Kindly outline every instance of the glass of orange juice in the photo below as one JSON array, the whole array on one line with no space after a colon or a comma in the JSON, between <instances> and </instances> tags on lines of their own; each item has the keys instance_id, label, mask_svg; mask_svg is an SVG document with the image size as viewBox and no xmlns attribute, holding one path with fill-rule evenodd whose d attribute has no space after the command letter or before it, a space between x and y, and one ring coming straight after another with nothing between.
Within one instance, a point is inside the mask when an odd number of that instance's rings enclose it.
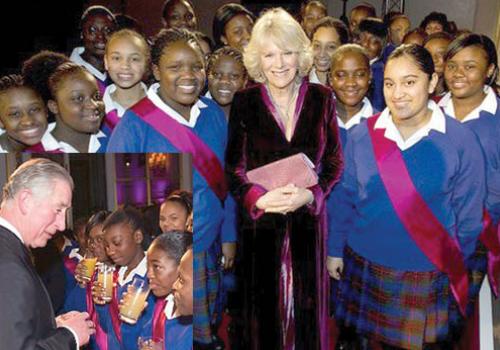
<instances>
[{"instance_id":1,"label":"glass of orange juice","mask_svg":"<svg viewBox=\"0 0 500 350\"><path fill-rule=\"evenodd\" d=\"M103 263L99 263L97 267L97 280L95 286L99 288L99 292L93 296L93 299L96 304L103 304L108 303L112 300L113 292L113 276L115 268L114 266L110 266Z\"/></svg>"},{"instance_id":2,"label":"glass of orange juice","mask_svg":"<svg viewBox=\"0 0 500 350\"><path fill-rule=\"evenodd\" d=\"M75 278L79 281L79 285L82 287L86 287L85 286L91 279L93 275L96 265L97 261L97 257L94 257L93 254L89 253L85 255L83 259L80 263L84 268L80 270L79 275Z\"/></svg>"},{"instance_id":3,"label":"glass of orange juice","mask_svg":"<svg viewBox=\"0 0 500 350\"><path fill-rule=\"evenodd\" d=\"M120 316L121 320L127 323L132 324L136 323L145 306L145 304L149 291L149 286L147 280L141 278L135 277L125 293L123 298L121 302L120 311Z\"/></svg>"}]
</instances>

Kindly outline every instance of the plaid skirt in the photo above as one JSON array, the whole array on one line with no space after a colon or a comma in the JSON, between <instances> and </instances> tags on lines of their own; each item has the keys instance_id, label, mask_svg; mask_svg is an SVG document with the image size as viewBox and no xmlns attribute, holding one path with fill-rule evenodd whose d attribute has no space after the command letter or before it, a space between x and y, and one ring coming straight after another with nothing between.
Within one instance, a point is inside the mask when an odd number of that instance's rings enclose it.
<instances>
[{"instance_id":1,"label":"plaid skirt","mask_svg":"<svg viewBox=\"0 0 500 350\"><path fill-rule=\"evenodd\" d=\"M208 250L194 254L193 271L194 276L193 297L193 341L203 344L210 344L212 341L212 333L211 328L212 318L214 313L219 284L217 260L217 247L215 243Z\"/></svg>"},{"instance_id":2,"label":"plaid skirt","mask_svg":"<svg viewBox=\"0 0 500 350\"><path fill-rule=\"evenodd\" d=\"M342 279L334 284L332 289L333 309L337 323L352 328L358 333L383 343L405 349L422 349L424 344L445 341L455 338L463 325L463 319L455 302L450 289L448 277L439 271L417 272L395 270L373 263L358 255L347 246L344 253L344 269Z\"/></svg>"}]
</instances>

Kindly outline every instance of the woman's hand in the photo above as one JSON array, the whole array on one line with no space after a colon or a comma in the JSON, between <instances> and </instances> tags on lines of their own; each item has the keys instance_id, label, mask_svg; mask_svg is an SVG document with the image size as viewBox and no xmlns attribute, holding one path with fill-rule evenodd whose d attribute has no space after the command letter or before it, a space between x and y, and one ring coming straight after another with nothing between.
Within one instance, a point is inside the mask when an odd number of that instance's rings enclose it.
<instances>
[{"instance_id":1,"label":"woman's hand","mask_svg":"<svg viewBox=\"0 0 500 350\"><path fill-rule=\"evenodd\" d=\"M293 212L304 205L311 203L314 199L312 192L305 188L298 187L292 184L289 184L283 187L280 187L268 192L259 199L256 204L257 208L264 210L267 213L278 213L285 214L289 212Z\"/></svg>"},{"instance_id":2,"label":"woman's hand","mask_svg":"<svg viewBox=\"0 0 500 350\"><path fill-rule=\"evenodd\" d=\"M327 269L330 276L335 279L338 280L341 278L344 266L342 258L332 257L328 256L327 259Z\"/></svg>"},{"instance_id":3,"label":"woman's hand","mask_svg":"<svg viewBox=\"0 0 500 350\"><path fill-rule=\"evenodd\" d=\"M231 269L233 267L236 254L236 242L224 242L226 243L222 243L222 253L224 257L224 261L223 268L225 270Z\"/></svg>"}]
</instances>

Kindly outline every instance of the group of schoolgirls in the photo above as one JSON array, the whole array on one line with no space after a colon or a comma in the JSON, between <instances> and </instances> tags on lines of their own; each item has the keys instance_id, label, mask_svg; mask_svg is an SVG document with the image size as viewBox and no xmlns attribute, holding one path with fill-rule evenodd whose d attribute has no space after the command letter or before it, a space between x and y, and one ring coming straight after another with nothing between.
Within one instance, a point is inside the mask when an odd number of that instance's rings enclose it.
<instances>
[{"instance_id":1,"label":"group of schoolgirls","mask_svg":"<svg viewBox=\"0 0 500 350\"><path fill-rule=\"evenodd\" d=\"M88 348L100 350L107 349L140 349L139 344L140 338L152 339L156 342L162 342L162 349L173 349L184 350L191 349L193 332L192 323L193 314L192 305L192 261L190 276L181 275L179 268L181 260L189 249L192 253L193 234L185 229L190 225L189 218L192 213L192 203L180 191L169 196L161 207L160 224L163 233L156 237L145 252L145 238L147 234L141 214L135 209L127 206L110 213L106 211L99 211L90 218L84 227L80 247L66 249L64 256L66 273L74 283L65 292L64 311L87 311L96 326L96 334L92 336ZM120 312L125 294L131 292L130 286L135 279L145 280L150 288L145 307L135 324L130 324L120 319ZM113 270L113 295L110 302L104 302L104 286L98 281L96 268L90 280L84 278L87 271L83 259L91 257L97 258L97 266L105 265ZM185 297L177 297L173 294L181 294Z\"/></svg>"},{"instance_id":2,"label":"group of schoolgirls","mask_svg":"<svg viewBox=\"0 0 500 350\"><path fill-rule=\"evenodd\" d=\"M463 337L467 319L478 319L474 316L480 287L486 274L493 292L497 296L500 250L498 229L500 201L500 140L497 136L500 129L500 101L495 90L498 67L495 45L486 35L464 34L448 42L439 77L429 48L413 44L397 47L385 62L383 85L386 108L352 128L343 139L345 164L342 180L331 193L328 204L329 228L329 254L327 265L332 278L332 299L333 315L341 330L339 343L346 348L387 349L447 349L460 342L466 349L478 349L478 339ZM338 56L348 57L360 49L346 44L333 54L330 85L334 86L347 72L339 69ZM353 69L350 89L335 91L340 114L345 108L346 98L365 85L357 83ZM439 97L434 93L438 87L447 86L447 92ZM447 40L447 36L434 36L431 40ZM354 59L350 65L344 57L345 66L354 67Z\"/></svg>"}]
</instances>

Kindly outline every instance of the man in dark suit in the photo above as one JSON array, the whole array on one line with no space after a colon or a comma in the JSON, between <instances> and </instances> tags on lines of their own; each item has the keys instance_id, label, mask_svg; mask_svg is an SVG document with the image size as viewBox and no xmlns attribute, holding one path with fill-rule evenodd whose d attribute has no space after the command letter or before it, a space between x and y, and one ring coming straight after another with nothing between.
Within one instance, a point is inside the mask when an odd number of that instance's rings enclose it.
<instances>
[{"instance_id":1,"label":"man in dark suit","mask_svg":"<svg viewBox=\"0 0 500 350\"><path fill-rule=\"evenodd\" d=\"M0 211L0 349L17 350L74 350L88 342L90 335L94 333L94 326L87 313L73 311L55 318L49 296L33 265L29 248L43 247L54 234L65 229L65 212L71 205L73 181L67 171L58 164L46 159L35 159L24 163L12 174L4 187Z\"/></svg>"}]
</instances>

